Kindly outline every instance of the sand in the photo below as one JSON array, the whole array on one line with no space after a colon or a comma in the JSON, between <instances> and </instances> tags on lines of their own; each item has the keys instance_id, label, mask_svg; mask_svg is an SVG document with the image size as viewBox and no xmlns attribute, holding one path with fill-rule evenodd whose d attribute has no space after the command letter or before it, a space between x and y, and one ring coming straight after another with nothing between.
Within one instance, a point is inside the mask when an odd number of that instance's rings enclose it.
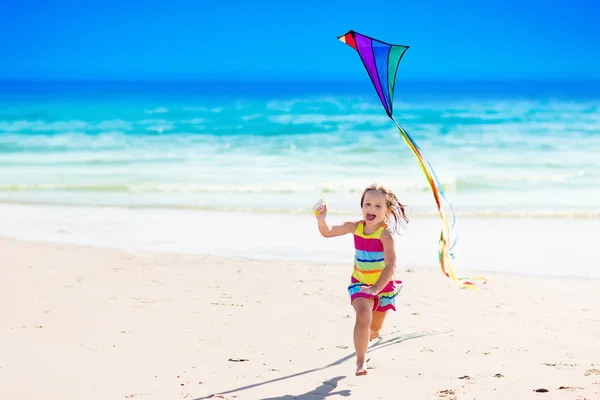
<instances>
[{"instance_id":1,"label":"sand","mask_svg":"<svg viewBox=\"0 0 600 400\"><path fill-rule=\"evenodd\" d=\"M0 400L129 399L332 399L349 397L360 399L600 399L600 280L489 274L493 282L481 291L460 290L437 269L399 267L398 274L406 285L398 300L398 311L390 315L379 338L373 342L368 353L373 367L365 377L355 377L352 343L353 312L346 293L350 265L284 261L256 261L240 258L163 253L134 255L116 250L2 238L0 297Z\"/></svg>"}]
</instances>

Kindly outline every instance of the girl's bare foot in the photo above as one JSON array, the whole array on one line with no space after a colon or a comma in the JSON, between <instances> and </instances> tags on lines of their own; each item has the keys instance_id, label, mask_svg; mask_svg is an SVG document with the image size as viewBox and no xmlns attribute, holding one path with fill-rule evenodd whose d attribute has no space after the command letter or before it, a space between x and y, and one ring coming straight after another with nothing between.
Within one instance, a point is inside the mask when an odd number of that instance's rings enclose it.
<instances>
[{"instance_id":1,"label":"girl's bare foot","mask_svg":"<svg viewBox=\"0 0 600 400\"><path fill-rule=\"evenodd\" d=\"M379 337L379 331L370 331L370 336L369 341L371 341Z\"/></svg>"},{"instance_id":2,"label":"girl's bare foot","mask_svg":"<svg viewBox=\"0 0 600 400\"><path fill-rule=\"evenodd\" d=\"M357 367L355 375L358 376L366 375L367 373L367 363L365 362L363 363L361 363L357 364Z\"/></svg>"}]
</instances>

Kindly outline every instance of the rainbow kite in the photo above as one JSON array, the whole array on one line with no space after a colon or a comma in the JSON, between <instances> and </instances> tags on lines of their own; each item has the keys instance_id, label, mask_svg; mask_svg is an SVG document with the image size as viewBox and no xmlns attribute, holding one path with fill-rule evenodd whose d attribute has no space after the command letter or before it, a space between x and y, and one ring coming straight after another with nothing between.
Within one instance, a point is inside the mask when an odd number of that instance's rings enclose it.
<instances>
[{"instance_id":1,"label":"rainbow kite","mask_svg":"<svg viewBox=\"0 0 600 400\"><path fill-rule=\"evenodd\" d=\"M337 38L357 51L370 78L375 88L388 117L394 122L403 138L415 155L430 184L443 224L439 241L439 261L443 273L453 281L457 281L470 288L477 284L474 280L482 280L484 284L488 281L483 277L471 278L457 278L454 273L450 259L455 257L452 252L458 238L454 230L456 220L454 211L444 192L440 183L428 160L422 153L418 145L393 117L393 100L396 75L401 59L409 46L389 44L351 30L347 33ZM449 225L441 200L445 201L452 213L452 224Z\"/></svg>"}]
</instances>

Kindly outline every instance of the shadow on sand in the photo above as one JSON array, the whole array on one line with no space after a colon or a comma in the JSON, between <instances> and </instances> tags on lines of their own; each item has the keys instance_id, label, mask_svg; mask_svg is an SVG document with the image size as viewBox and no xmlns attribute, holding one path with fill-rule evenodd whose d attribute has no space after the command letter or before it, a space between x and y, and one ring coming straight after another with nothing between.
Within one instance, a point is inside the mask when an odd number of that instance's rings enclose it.
<instances>
[{"instance_id":1,"label":"shadow on sand","mask_svg":"<svg viewBox=\"0 0 600 400\"><path fill-rule=\"evenodd\" d=\"M350 396L350 390L345 390L337 392L333 392L340 380L345 378L345 376L340 376L324 381L322 385L306 393L297 395L286 395L278 397L272 397L264 400L278 400L309 399L314 400L325 399L332 396L339 396L346 397ZM196 400L203 400L215 398L215 396L221 396L246 390L271 383L293 378L329 368L338 365L351 359L355 356L354 352L346 356L327 365L285 376L237 388L203 397L193 399ZM452 330L446 330L442 331L420 332L404 335L399 335L383 341L381 337L375 340L374 344L370 345L368 352L370 354L375 351L412 339L440 334L448 333ZM397 331L390 333L390 336L397 334Z\"/></svg>"},{"instance_id":2,"label":"shadow on sand","mask_svg":"<svg viewBox=\"0 0 600 400\"><path fill-rule=\"evenodd\" d=\"M350 397L350 390L343 390L335 392L333 391L337 386L339 381L345 378L345 376L339 376L323 382L324 383L313 390L306 393L297 395L289 395L267 398L261 400L320 400L325 399L332 396Z\"/></svg>"}]
</instances>

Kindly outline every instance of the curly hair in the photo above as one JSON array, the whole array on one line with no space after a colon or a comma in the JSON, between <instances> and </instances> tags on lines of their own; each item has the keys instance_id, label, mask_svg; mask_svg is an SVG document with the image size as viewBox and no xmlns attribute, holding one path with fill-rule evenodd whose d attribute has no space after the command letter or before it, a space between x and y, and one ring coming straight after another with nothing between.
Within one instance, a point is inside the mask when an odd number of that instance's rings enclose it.
<instances>
[{"instance_id":1,"label":"curly hair","mask_svg":"<svg viewBox=\"0 0 600 400\"><path fill-rule=\"evenodd\" d=\"M372 184L364 189L361 197L360 204L361 208L363 207L365 195L370 191L376 191L383 194L386 199L386 204L389 212L386 216L389 225L395 233L399 233L399 228L408 223L409 219L406 215L405 205L401 204L394 192L381 184ZM393 220L393 225L390 220L390 216Z\"/></svg>"}]
</instances>

